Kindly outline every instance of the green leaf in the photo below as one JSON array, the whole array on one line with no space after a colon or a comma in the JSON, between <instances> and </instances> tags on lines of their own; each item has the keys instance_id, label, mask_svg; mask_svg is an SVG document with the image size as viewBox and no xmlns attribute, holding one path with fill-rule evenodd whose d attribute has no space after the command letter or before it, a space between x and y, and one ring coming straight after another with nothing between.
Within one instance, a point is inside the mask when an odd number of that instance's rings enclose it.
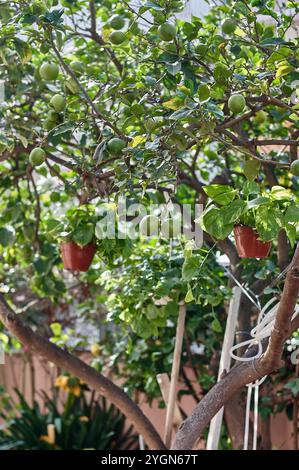
<instances>
[{"instance_id":1,"label":"green leaf","mask_svg":"<svg viewBox=\"0 0 299 470\"><path fill-rule=\"evenodd\" d=\"M4 247L6 247L14 243L15 237L15 235L13 231L4 227L0 228L0 244Z\"/></svg>"},{"instance_id":2,"label":"green leaf","mask_svg":"<svg viewBox=\"0 0 299 470\"><path fill-rule=\"evenodd\" d=\"M92 223L88 223L80 226L73 231L72 236L73 240L79 245L82 247L90 243L92 240L94 233L94 226Z\"/></svg>"},{"instance_id":3,"label":"green leaf","mask_svg":"<svg viewBox=\"0 0 299 470\"><path fill-rule=\"evenodd\" d=\"M58 9L50 11L45 12L45 13L41 18L44 22L53 24L54 25L58 25L62 23L63 21L63 19L61 18L64 12L64 10L62 9Z\"/></svg>"},{"instance_id":4,"label":"green leaf","mask_svg":"<svg viewBox=\"0 0 299 470\"><path fill-rule=\"evenodd\" d=\"M67 121L57 126L49 132L48 137L55 137L55 136L63 134L69 131L74 129L75 125L75 122L73 121Z\"/></svg>"},{"instance_id":5,"label":"green leaf","mask_svg":"<svg viewBox=\"0 0 299 470\"><path fill-rule=\"evenodd\" d=\"M225 224L228 224L235 223L246 210L247 206L246 202L240 199L239 199L232 201L229 205L221 209Z\"/></svg>"},{"instance_id":6,"label":"green leaf","mask_svg":"<svg viewBox=\"0 0 299 470\"><path fill-rule=\"evenodd\" d=\"M221 333L222 332L222 328L221 324L217 318L214 318L214 319L211 324L211 327L213 331L217 333Z\"/></svg>"},{"instance_id":7,"label":"green leaf","mask_svg":"<svg viewBox=\"0 0 299 470\"><path fill-rule=\"evenodd\" d=\"M270 56L267 61L268 64L270 64L283 60L293 54L293 50L287 47L283 47L278 50L279 51L274 51Z\"/></svg>"},{"instance_id":8,"label":"green leaf","mask_svg":"<svg viewBox=\"0 0 299 470\"><path fill-rule=\"evenodd\" d=\"M219 240L225 239L231 232L233 228L234 223L226 224L221 209L214 207L216 206L211 206L208 210L203 213L201 218L200 218L199 222L204 230L215 238Z\"/></svg>"},{"instance_id":9,"label":"green leaf","mask_svg":"<svg viewBox=\"0 0 299 470\"><path fill-rule=\"evenodd\" d=\"M271 198L275 200L288 200L292 199L292 195L291 191L280 186L273 186L271 190Z\"/></svg>"},{"instance_id":10,"label":"green leaf","mask_svg":"<svg viewBox=\"0 0 299 470\"><path fill-rule=\"evenodd\" d=\"M180 109L169 116L169 119L176 120L181 119L187 117L192 114L193 110L188 108L182 108L184 109Z\"/></svg>"},{"instance_id":11,"label":"green leaf","mask_svg":"<svg viewBox=\"0 0 299 470\"><path fill-rule=\"evenodd\" d=\"M285 383L284 388L291 391L294 396L297 396L299 392L299 378L297 378L290 381L286 384Z\"/></svg>"},{"instance_id":12,"label":"green leaf","mask_svg":"<svg viewBox=\"0 0 299 470\"><path fill-rule=\"evenodd\" d=\"M185 259L182 269L182 279L188 282L190 281L199 274L200 267L198 258L196 257L189 257Z\"/></svg>"},{"instance_id":13,"label":"green leaf","mask_svg":"<svg viewBox=\"0 0 299 470\"><path fill-rule=\"evenodd\" d=\"M227 185L222 185L215 184L211 185L202 187L204 191L212 200L221 205L225 205L230 203L235 197L237 193L237 190L233 189L232 187Z\"/></svg>"},{"instance_id":14,"label":"green leaf","mask_svg":"<svg viewBox=\"0 0 299 470\"><path fill-rule=\"evenodd\" d=\"M194 300L194 296L191 288L190 287L185 297L185 302L188 303L193 301Z\"/></svg>"},{"instance_id":15,"label":"green leaf","mask_svg":"<svg viewBox=\"0 0 299 470\"><path fill-rule=\"evenodd\" d=\"M43 275L49 273L50 270L52 265L52 259L40 258L39 258L33 262L34 266L34 267L37 273L41 275Z\"/></svg>"},{"instance_id":16,"label":"green leaf","mask_svg":"<svg viewBox=\"0 0 299 470\"><path fill-rule=\"evenodd\" d=\"M276 73L276 78L279 78L289 74L290 73L294 71L294 67L290 65L281 65L283 66L279 66Z\"/></svg>"},{"instance_id":17,"label":"green leaf","mask_svg":"<svg viewBox=\"0 0 299 470\"><path fill-rule=\"evenodd\" d=\"M274 207L262 205L256 209L256 228L262 240L269 241L273 240L277 237L279 232L282 227L283 216L280 210Z\"/></svg>"},{"instance_id":18,"label":"green leaf","mask_svg":"<svg viewBox=\"0 0 299 470\"><path fill-rule=\"evenodd\" d=\"M269 202L269 198L268 197L260 196L250 201L248 201L247 206L247 207L249 210L260 206L264 204L270 203Z\"/></svg>"},{"instance_id":19,"label":"green leaf","mask_svg":"<svg viewBox=\"0 0 299 470\"><path fill-rule=\"evenodd\" d=\"M50 328L55 336L60 336L62 332L62 327L60 323L55 322L50 325Z\"/></svg>"},{"instance_id":20,"label":"green leaf","mask_svg":"<svg viewBox=\"0 0 299 470\"><path fill-rule=\"evenodd\" d=\"M244 174L249 181L253 181L257 176L259 174L261 163L260 161L253 159L249 159L251 160L247 160L244 164L243 169Z\"/></svg>"},{"instance_id":21,"label":"green leaf","mask_svg":"<svg viewBox=\"0 0 299 470\"><path fill-rule=\"evenodd\" d=\"M285 212L284 219L285 223L299 223L299 207L294 205L290 205L287 209L286 214Z\"/></svg>"}]
</instances>

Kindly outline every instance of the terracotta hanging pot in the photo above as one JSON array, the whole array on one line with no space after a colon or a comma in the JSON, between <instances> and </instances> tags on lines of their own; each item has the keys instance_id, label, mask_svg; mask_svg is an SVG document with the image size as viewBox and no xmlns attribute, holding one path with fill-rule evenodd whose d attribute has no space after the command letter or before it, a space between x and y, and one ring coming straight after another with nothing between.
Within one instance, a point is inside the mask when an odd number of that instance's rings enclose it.
<instances>
[{"instance_id":1,"label":"terracotta hanging pot","mask_svg":"<svg viewBox=\"0 0 299 470\"><path fill-rule=\"evenodd\" d=\"M257 232L252 228L248 226L242 225L236 225L234 228L234 233L237 251L239 256L242 258L264 258L268 257L271 249L272 243L259 240L259 236Z\"/></svg>"},{"instance_id":2,"label":"terracotta hanging pot","mask_svg":"<svg viewBox=\"0 0 299 470\"><path fill-rule=\"evenodd\" d=\"M91 264L96 251L96 246L92 243L85 246L81 247L74 242L64 242L60 245L62 260L63 260L64 268L69 270L76 271L87 272Z\"/></svg>"}]
</instances>

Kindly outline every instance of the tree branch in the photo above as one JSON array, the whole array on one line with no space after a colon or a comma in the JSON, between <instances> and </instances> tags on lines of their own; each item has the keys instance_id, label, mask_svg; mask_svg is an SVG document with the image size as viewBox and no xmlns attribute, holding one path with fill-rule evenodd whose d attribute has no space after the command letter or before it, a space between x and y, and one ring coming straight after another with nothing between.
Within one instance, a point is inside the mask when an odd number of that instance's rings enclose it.
<instances>
[{"instance_id":1,"label":"tree branch","mask_svg":"<svg viewBox=\"0 0 299 470\"><path fill-rule=\"evenodd\" d=\"M90 0L89 4L91 23L91 37L95 42L101 46L106 46L105 49L111 58L111 59L115 65L120 75L121 73L122 75L123 67L121 63L116 56L114 52L114 51L109 48L107 48L106 43L101 36L97 33L96 14L95 2Z\"/></svg>"},{"instance_id":2,"label":"tree branch","mask_svg":"<svg viewBox=\"0 0 299 470\"><path fill-rule=\"evenodd\" d=\"M67 351L62 349L36 333L32 331L32 329L25 325L9 306L5 300L2 294L0 294L0 319L8 330L25 346L32 348L35 353L40 355L57 366L69 372L84 381L93 389L98 391L112 403L135 425L136 429L144 438L150 448L156 450L163 450L165 447L159 435L152 424L139 408L121 388L116 385L110 380L82 361Z\"/></svg>"},{"instance_id":3,"label":"tree branch","mask_svg":"<svg viewBox=\"0 0 299 470\"><path fill-rule=\"evenodd\" d=\"M188 449L192 449L196 441L199 437L212 418L239 389L247 384L273 372L281 366L281 356L283 351L284 343L291 333L298 325L298 321L291 320L296 304L299 292L299 244L298 244L289 270L287 274L285 283L276 317L276 320L269 341L266 351L260 358L247 362L237 363L225 377L214 386L195 408L190 416L184 421L180 427L175 440L173 448L179 450ZM252 358L256 353L256 346L251 346L245 355Z\"/></svg>"}]
</instances>

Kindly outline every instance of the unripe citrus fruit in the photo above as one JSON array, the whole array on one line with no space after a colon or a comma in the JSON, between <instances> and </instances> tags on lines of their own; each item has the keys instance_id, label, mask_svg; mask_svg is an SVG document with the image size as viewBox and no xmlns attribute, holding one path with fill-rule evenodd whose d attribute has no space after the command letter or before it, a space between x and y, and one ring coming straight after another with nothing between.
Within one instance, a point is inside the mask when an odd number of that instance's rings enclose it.
<instances>
[{"instance_id":1,"label":"unripe citrus fruit","mask_svg":"<svg viewBox=\"0 0 299 470\"><path fill-rule=\"evenodd\" d=\"M50 104L54 109L57 113L62 112L65 108L66 102L65 98L62 95L56 94L51 98L50 103Z\"/></svg>"},{"instance_id":2,"label":"unripe citrus fruit","mask_svg":"<svg viewBox=\"0 0 299 470\"><path fill-rule=\"evenodd\" d=\"M226 84L229 77L230 77L231 73L229 68L224 64L220 62L219 62L215 64L215 68L214 69L213 74L215 81L219 84Z\"/></svg>"},{"instance_id":3,"label":"unripe citrus fruit","mask_svg":"<svg viewBox=\"0 0 299 470\"><path fill-rule=\"evenodd\" d=\"M109 23L110 27L116 30L119 30L123 28L125 24L125 22L124 18L120 15L115 15L110 21Z\"/></svg>"},{"instance_id":4,"label":"unripe citrus fruit","mask_svg":"<svg viewBox=\"0 0 299 470\"><path fill-rule=\"evenodd\" d=\"M290 167L290 170L293 175L298 176L299 176L299 160L297 160L293 162L292 163Z\"/></svg>"},{"instance_id":5,"label":"unripe citrus fruit","mask_svg":"<svg viewBox=\"0 0 299 470\"><path fill-rule=\"evenodd\" d=\"M222 29L223 33L227 34L228 35L234 33L234 30L235 32L237 26L234 20L230 19L225 19L222 24Z\"/></svg>"},{"instance_id":6,"label":"unripe citrus fruit","mask_svg":"<svg viewBox=\"0 0 299 470\"><path fill-rule=\"evenodd\" d=\"M175 26L171 24L166 22L166 23L161 24L158 29L158 33L160 37L163 41L169 42L173 40L175 38L176 34L176 28Z\"/></svg>"},{"instance_id":7,"label":"unripe citrus fruit","mask_svg":"<svg viewBox=\"0 0 299 470\"><path fill-rule=\"evenodd\" d=\"M257 111L253 119L253 121L257 124L261 124L265 122L267 118L267 113L265 111L261 110L260 110L258 111Z\"/></svg>"},{"instance_id":8,"label":"unripe citrus fruit","mask_svg":"<svg viewBox=\"0 0 299 470\"><path fill-rule=\"evenodd\" d=\"M203 84L199 86L197 93L200 100L200 101L204 101L208 99L210 96L210 89L208 85L207 84Z\"/></svg>"},{"instance_id":9,"label":"unripe citrus fruit","mask_svg":"<svg viewBox=\"0 0 299 470\"><path fill-rule=\"evenodd\" d=\"M36 148L32 150L29 156L29 160L33 167L38 166L39 166L43 163L44 163L46 155L44 150L42 148L38 147L36 147Z\"/></svg>"},{"instance_id":10,"label":"unripe citrus fruit","mask_svg":"<svg viewBox=\"0 0 299 470\"><path fill-rule=\"evenodd\" d=\"M114 31L110 34L109 38L110 42L115 45L119 45L123 43L125 41L126 37L125 33L121 31Z\"/></svg>"},{"instance_id":11,"label":"unripe citrus fruit","mask_svg":"<svg viewBox=\"0 0 299 470\"><path fill-rule=\"evenodd\" d=\"M56 63L45 63L43 64L42 64L39 70L39 75L40 73L41 78L47 81L56 80L57 77L59 73L59 69Z\"/></svg>"},{"instance_id":12,"label":"unripe citrus fruit","mask_svg":"<svg viewBox=\"0 0 299 470\"><path fill-rule=\"evenodd\" d=\"M109 152L116 155L121 153L124 148L125 148L126 144L122 139L115 137L111 139L110 139L107 145Z\"/></svg>"},{"instance_id":13,"label":"unripe citrus fruit","mask_svg":"<svg viewBox=\"0 0 299 470\"><path fill-rule=\"evenodd\" d=\"M159 227L159 218L153 215L148 215L143 218L140 223L140 233L142 236L149 237L156 236L158 235Z\"/></svg>"},{"instance_id":14,"label":"unripe citrus fruit","mask_svg":"<svg viewBox=\"0 0 299 470\"><path fill-rule=\"evenodd\" d=\"M246 102L244 96L240 94L235 94L230 97L228 101L228 106L230 110L233 114L237 114L243 111L246 105Z\"/></svg>"}]
</instances>

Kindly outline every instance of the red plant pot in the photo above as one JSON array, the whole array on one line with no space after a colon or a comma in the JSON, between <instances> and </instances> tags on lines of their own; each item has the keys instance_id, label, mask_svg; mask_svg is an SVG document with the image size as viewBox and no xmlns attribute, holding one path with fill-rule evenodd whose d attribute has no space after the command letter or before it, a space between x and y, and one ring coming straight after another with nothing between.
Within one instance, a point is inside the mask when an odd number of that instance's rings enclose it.
<instances>
[{"instance_id":1,"label":"red plant pot","mask_svg":"<svg viewBox=\"0 0 299 470\"><path fill-rule=\"evenodd\" d=\"M238 225L234 227L234 233L237 251L239 256L242 258L267 258L271 250L272 242L264 242L258 239L259 235L255 230L248 226Z\"/></svg>"},{"instance_id":2,"label":"red plant pot","mask_svg":"<svg viewBox=\"0 0 299 470\"><path fill-rule=\"evenodd\" d=\"M60 245L62 260L63 260L64 268L69 270L87 272L91 264L96 251L96 246L91 243L83 247L82 247L73 242L65 242Z\"/></svg>"}]
</instances>

